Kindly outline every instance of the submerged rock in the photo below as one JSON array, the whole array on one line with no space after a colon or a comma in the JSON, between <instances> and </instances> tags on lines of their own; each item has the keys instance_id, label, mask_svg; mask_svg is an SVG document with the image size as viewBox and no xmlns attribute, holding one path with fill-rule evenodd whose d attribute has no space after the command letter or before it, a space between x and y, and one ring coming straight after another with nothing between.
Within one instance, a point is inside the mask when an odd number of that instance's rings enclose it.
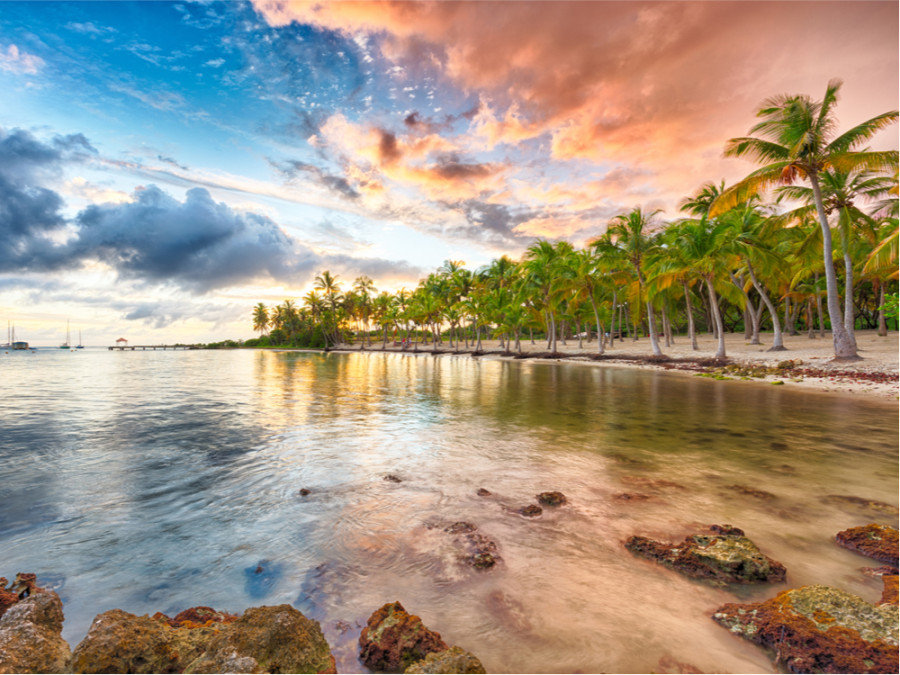
<instances>
[{"instance_id":1,"label":"submerged rock","mask_svg":"<svg viewBox=\"0 0 900 675\"><path fill-rule=\"evenodd\" d=\"M455 673L466 674L482 674L487 673L479 659L469 652L457 646L444 651L429 653L425 658L410 665L404 672L418 674L451 674Z\"/></svg>"},{"instance_id":2,"label":"submerged rock","mask_svg":"<svg viewBox=\"0 0 900 675\"><path fill-rule=\"evenodd\" d=\"M384 476L383 480L385 481L397 483L403 482L401 478L393 474L389 474L385 476Z\"/></svg>"},{"instance_id":3,"label":"submerged rock","mask_svg":"<svg viewBox=\"0 0 900 675\"><path fill-rule=\"evenodd\" d=\"M556 491L550 492L542 492L536 496L540 504L547 506L560 506L567 503L567 498L563 493Z\"/></svg>"},{"instance_id":4,"label":"submerged rock","mask_svg":"<svg viewBox=\"0 0 900 675\"><path fill-rule=\"evenodd\" d=\"M483 497L487 497L492 496L493 493L488 490L484 488L479 488L476 493L477 496Z\"/></svg>"},{"instance_id":5,"label":"submerged rock","mask_svg":"<svg viewBox=\"0 0 900 675\"><path fill-rule=\"evenodd\" d=\"M820 585L814 585L786 591L765 602L744 604L726 604L715 612L711 618L735 634L775 652L775 663L794 673L898 673L897 631L898 627L898 609L896 605L872 605L860 598L842 590Z\"/></svg>"},{"instance_id":6,"label":"submerged rock","mask_svg":"<svg viewBox=\"0 0 900 675\"><path fill-rule=\"evenodd\" d=\"M514 512L525 517L531 518L536 517L541 515L543 511L541 507L533 504L529 504L529 505L515 509Z\"/></svg>"},{"instance_id":7,"label":"submerged rock","mask_svg":"<svg viewBox=\"0 0 900 675\"><path fill-rule=\"evenodd\" d=\"M32 585L26 598L18 599L18 594L12 593L18 600L0 616L0 673L70 673L68 662L71 654L69 646L61 636L64 618L61 600L55 592L43 590Z\"/></svg>"},{"instance_id":8,"label":"submerged rock","mask_svg":"<svg viewBox=\"0 0 900 675\"><path fill-rule=\"evenodd\" d=\"M191 663L184 672L191 673L336 673L334 659L317 621L311 620L290 605L281 605L250 608L238 619L212 637L204 654Z\"/></svg>"},{"instance_id":9,"label":"submerged rock","mask_svg":"<svg viewBox=\"0 0 900 675\"><path fill-rule=\"evenodd\" d=\"M626 501L632 501L639 502L651 500L652 498L648 495L640 493L622 493L615 495L615 499Z\"/></svg>"},{"instance_id":10,"label":"submerged rock","mask_svg":"<svg viewBox=\"0 0 900 675\"><path fill-rule=\"evenodd\" d=\"M655 561L690 577L707 579L721 583L758 583L783 581L787 572L782 564L762 554L752 541L743 535L741 530L727 526L712 526L709 534L697 534L689 536L680 544L669 544L638 536L630 537L625 544L626 548L635 554Z\"/></svg>"},{"instance_id":11,"label":"submerged rock","mask_svg":"<svg viewBox=\"0 0 900 675\"><path fill-rule=\"evenodd\" d=\"M496 542L487 536L479 532L475 524L465 521L458 521L444 527L443 531L454 536L453 542L458 554L459 561L478 570L484 570L492 568L501 560ZM438 524L428 525L429 529L441 526Z\"/></svg>"},{"instance_id":12,"label":"submerged rock","mask_svg":"<svg viewBox=\"0 0 900 675\"><path fill-rule=\"evenodd\" d=\"M297 493L301 496L307 496L311 494L311 490L307 488L301 488Z\"/></svg>"},{"instance_id":13,"label":"submerged rock","mask_svg":"<svg viewBox=\"0 0 900 675\"><path fill-rule=\"evenodd\" d=\"M777 497L772 493L748 486L737 484L726 486L726 489L748 496L765 501L769 501L774 499Z\"/></svg>"},{"instance_id":14,"label":"submerged rock","mask_svg":"<svg viewBox=\"0 0 900 675\"><path fill-rule=\"evenodd\" d=\"M843 547L884 563L890 564L896 567L898 563L898 530L888 526L873 524L850 528L836 534L836 542Z\"/></svg>"},{"instance_id":15,"label":"submerged rock","mask_svg":"<svg viewBox=\"0 0 900 675\"><path fill-rule=\"evenodd\" d=\"M256 565L244 569L245 581L245 590L250 597L256 599L260 599L265 597L270 594L282 574L282 566L269 560L260 560Z\"/></svg>"},{"instance_id":16,"label":"submerged rock","mask_svg":"<svg viewBox=\"0 0 900 675\"><path fill-rule=\"evenodd\" d=\"M402 672L412 664L425 658L429 653L446 651L450 647L443 641L439 633L428 630L418 616L408 614L400 602L393 602L383 606L372 614L362 631L359 639L360 657L366 667L372 670L388 672Z\"/></svg>"},{"instance_id":17,"label":"submerged rock","mask_svg":"<svg viewBox=\"0 0 900 675\"><path fill-rule=\"evenodd\" d=\"M876 500L868 499L860 497L847 495L827 495L820 500L827 504L833 504L846 510L855 511L872 511L889 515L897 515L899 511L897 506Z\"/></svg>"}]
</instances>

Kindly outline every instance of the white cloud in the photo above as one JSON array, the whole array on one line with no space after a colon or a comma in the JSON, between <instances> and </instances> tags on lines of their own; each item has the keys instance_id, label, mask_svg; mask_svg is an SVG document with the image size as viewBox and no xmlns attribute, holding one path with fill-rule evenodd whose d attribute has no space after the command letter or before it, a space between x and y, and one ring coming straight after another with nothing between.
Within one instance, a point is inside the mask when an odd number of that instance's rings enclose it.
<instances>
[{"instance_id":1,"label":"white cloud","mask_svg":"<svg viewBox=\"0 0 900 675\"><path fill-rule=\"evenodd\" d=\"M36 74L45 64L44 60L37 56L20 51L16 45L10 44L5 52L0 46L0 69L17 74Z\"/></svg>"}]
</instances>

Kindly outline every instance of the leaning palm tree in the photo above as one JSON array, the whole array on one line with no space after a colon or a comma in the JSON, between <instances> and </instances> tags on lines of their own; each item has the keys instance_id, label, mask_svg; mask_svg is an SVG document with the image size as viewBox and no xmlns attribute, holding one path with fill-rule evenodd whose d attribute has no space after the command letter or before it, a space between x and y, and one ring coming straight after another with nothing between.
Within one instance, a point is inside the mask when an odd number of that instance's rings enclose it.
<instances>
[{"instance_id":1,"label":"leaning palm tree","mask_svg":"<svg viewBox=\"0 0 900 675\"><path fill-rule=\"evenodd\" d=\"M874 134L897 120L898 110L883 113L835 137L836 120L834 110L841 83L838 79L828 83L823 101L815 101L806 95L779 95L766 100L756 115L763 119L751 129L750 133L759 135L731 139L726 146L725 156L750 158L765 165L724 192L713 204L710 215L716 215L760 192L763 188L777 184L790 184L800 179L808 180L812 188L819 224L822 230L828 310L832 325L835 359L854 360L859 359L852 336L845 329L833 259L832 237L823 202L820 175L831 168L849 172L853 170L894 171L898 161L898 151L858 151Z\"/></svg>"},{"instance_id":2,"label":"leaning palm tree","mask_svg":"<svg viewBox=\"0 0 900 675\"><path fill-rule=\"evenodd\" d=\"M259 333L261 338L269 324L269 317L268 310L264 303L260 302L255 307L253 313L253 329Z\"/></svg>"}]
</instances>

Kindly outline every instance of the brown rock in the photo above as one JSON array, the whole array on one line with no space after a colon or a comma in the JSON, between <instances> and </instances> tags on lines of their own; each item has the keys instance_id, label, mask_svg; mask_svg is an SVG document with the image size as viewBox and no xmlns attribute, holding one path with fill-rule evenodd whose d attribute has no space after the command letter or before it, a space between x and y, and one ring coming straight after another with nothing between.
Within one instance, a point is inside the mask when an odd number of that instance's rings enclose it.
<instances>
[{"instance_id":1,"label":"brown rock","mask_svg":"<svg viewBox=\"0 0 900 675\"><path fill-rule=\"evenodd\" d=\"M900 588L898 588L898 575L894 574L892 575L885 575L882 577L884 588L879 604L890 604L897 605L900 600Z\"/></svg>"},{"instance_id":2,"label":"brown rock","mask_svg":"<svg viewBox=\"0 0 900 675\"><path fill-rule=\"evenodd\" d=\"M735 634L774 651L775 664L793 673L898 673L897 635L898 623L898 609L896 605L874 606L847 592L829 587L816 585L785 591L765 602L744 604L726 604L715 612L711 618Z\"/></svg>"},{"instance_id":3,"label":"brown rock","mask_svg":"<svg viewBox=\"0 0 900 675\"><path fill-rule=\"evenodd\" d=\"M898 530L888 526L873 524L850 528L836 534L836 542L843 547L884 563L898 567Z\"/></svg>"},{"instance_id":4,"label":"brown rock","mask_svg":"<svg viewBox=\"0 0 900 675\"><path fill-rule=\"evenodd\" d=\"M415 662L424 659L428 653L445 651L450 648L441 638L440 634L427 629L418 616L408 614L399 601L382 606L372 614L360 635L360 657L365 665L371 670L387 672L402 672Z\"/></svg>"},{"instance_id":5,"label":"brown rock","mask_svg":"<svg viewBox=\"0 0 900 675\"><path fill-rule=\"evenodd\" d=\"M541 507L533 504L529 504L529 505L515 509L515 513L529 518L536 517L541 515L543 511Z\"/></svg>"},{"instance_id":6,"label":"brown rock","mask_svg":"<svg viewBox=\"0 0 900 675\"><path fill-rule=\"evenodd\" d=\"M567 503L567 498L563 493L556 491L549 492L542 492L536 496L540 504L547 506L552 506L554 507L563 505Z\"/></svg>"},{"instance_id":7,"label":"brown rock","mask_svg":"<svg viewBox=\"0 0 900 675\"><path fill-rule=\"evenodd\" d=\"M484 497L492 496L492 493L488 490L484 488L480 488L476 491L477 496Z\"/></svg>"},{"instance_id":8,"label":"brown rock","mask_svg":"<svg viewBox=\"0 0 900 675\"><path fill-rule=\"evenodd\" d=\"M191 673L336 673L334 659L317 621L311 620L290 605L283 604L276 606L266 606L247 609L242 616L212 636L203 655L191 663L184 672Z\"/></svg>"},{"instance_id":9,"label":"brown rock","mask_svg":"<svg viewBox=\"0 0 900 675\"><path fill-rule=\"evenodd\" d=\"M408 674L452 674L456 673L465 674L482 674L487 673L479 659L469 652L457 646L444 651L429 653L425 658L410 665L404 672Z\"/></svg>"},{"instance_id":10,"label":"brown rock","mask_svg":"<svg viewBox=\"0 0 900 675\"><path fill-rule=\"evenodd\" d=\"M61 600L55 592L36 589L33 593L9 607L0 619L0 673L69 673L67 664L71 654L69 646L61 637L62 625L64 618Z\"/></svg>"},{"instance_id":11,"label":"brown rock","mask_svg":"<svg viewBox=\"0 0 900 675\"><path fill-rule=\"evenodd\" d=\"M653 560L690 577L707 579L720 583L746 583L777 582L785 580L786 570L782 564L762 554L752 541L743 535L741 530L727 526L713 526L708 534L696 534L688 537L680 544L670 544L656 541L645 537L633 536L625 544L626 548L636 555ZM741 532L741 534L723 534L719 532Z\"/></svg>"}]
</instances>

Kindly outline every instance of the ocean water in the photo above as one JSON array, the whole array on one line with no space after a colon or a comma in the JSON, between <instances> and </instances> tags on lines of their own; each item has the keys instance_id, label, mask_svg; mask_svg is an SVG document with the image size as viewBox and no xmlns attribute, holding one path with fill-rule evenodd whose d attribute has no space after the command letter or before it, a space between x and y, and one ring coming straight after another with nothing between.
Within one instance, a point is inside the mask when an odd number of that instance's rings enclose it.
<instances>
[{"instance_id":1,"label":"ocean water","mask_svg":"<svg viewBox=\"0 0 900 675\"><path fill-rule=\"evenodd\" d=\"M745 382L728 382L610 367L414 355L279 353L251 351L113 352L90 350L0 354L0 576L32 570L65 601L65 637L75 647L97 613L116 607L139 614L205 605L236 612L256 605L290 603L321 623L342 671L362 671L355 642L368 616L383 603L398 600L446 639L479 655L489 672L677 672L679 662L707 672L774 672L769 656L715 624L709 616L725 602L762 600L785 588L814 583L833 584L875 602L882 584L860 570L877 564L833 544L837 531L872 521L898 526L896 512L834 497L852 497L898 505L898 420L896 404ZM786 584L722 588L691 580L630 554L621 544L633 533L678 541L695 528L713 523L735 524L789 571ZM463 519L496 542L502 562L488 572L467 568L446 525ZM529 520L513 512L546 490L562 490L570 504Z\"/></svg>"}]
</instances>

